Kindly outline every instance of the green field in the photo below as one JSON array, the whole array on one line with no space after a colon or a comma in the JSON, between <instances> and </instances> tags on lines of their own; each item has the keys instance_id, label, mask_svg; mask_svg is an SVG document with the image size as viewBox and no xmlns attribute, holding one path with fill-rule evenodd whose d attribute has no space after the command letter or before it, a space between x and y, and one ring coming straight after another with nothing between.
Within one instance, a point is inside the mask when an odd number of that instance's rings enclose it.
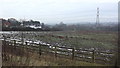
<instances>
[{"instance_id":1,"label":"green field","mask_svg":"<svg viewBox=\"0 0 120 68\"><path fill-rule=\"evenodd\" d=\"M100 51L109 50L116 50L117 48L117 41L118 37L117 32L106 32L100 31L102 32L96 31L67 31L68 32L62 31L57 31L59 32L55 31L57 32L22 32L17 34L13 34L9 36L11 37L14 36L14 38L22 38L36 41L39 40L43 42L44 42L48 43L52 45L56 45L70 47L79 48L77 49L82 48L96 48L100 50ZM13 66L16 65L14 66L19 66L19 65L23 66L27 65L28 66L33 66L31 65L36 66L104 66L101 64L93 63L81 61L74 60L63 58L62 58L57 57L56 59L54 55L46 54L47 55L42 55L39 59L39 54L36 54L36 52L27 53L30 51L26 51L24 48L20 50L22 50L22 52L18 50L14 51L17 53L17 51L22 53L25 54L25 55L18 59L18 57L21 57L19 56L14 55L16 54L11 54L14 56L10 59L12 59L12 62L10 60L2 62L5 67L6 65L10 66L12 64ZM6 50L13 50L13 46L12 48L6 48L5 46ZM9 51L7 51L9 55L13 52L9 53ZM28 61L27 62L27 63L24 62ZM31 55L29 56L26 55ZM108 64L103 64L106 65Z\"/></svg>"},{"instance_id":2,"label":"green field","mask_svg":"<svg viewBox=\"0 0 120 68\"><path fill-rule=\"evenodd\" d=\"M84 31L74 32L65 32L61 31L63 32L49 32L45 33L44 31L44 33L40 32L36 32L35 35L33 32L33 35L31 35L28 33L29 34L24 34L24 37L29 39L33 39L36 40L34 39L45 41L43 42L54 43L59 43L62 47L62 45L70 47L74 47L85 48L83 47L88 48L92 47L91 48L93 47L95 48L108 49L115 49L117 46L117 39L118 37L117 32L101 32L103 31L99 32L94 32L96 31L92 32L86 32L88 31L84 32L86 31L82 32ZM65 38L60 38L57 36L61 36Z\"/></svg>"}]
</instances>

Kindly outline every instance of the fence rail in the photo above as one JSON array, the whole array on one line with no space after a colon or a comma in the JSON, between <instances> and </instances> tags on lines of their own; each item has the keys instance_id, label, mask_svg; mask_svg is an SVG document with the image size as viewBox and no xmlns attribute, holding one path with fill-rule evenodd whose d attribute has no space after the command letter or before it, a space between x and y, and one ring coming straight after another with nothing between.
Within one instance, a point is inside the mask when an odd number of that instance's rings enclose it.
<instances>
[{"instance_id":1,"label":"fence rail","mask_svg":"<svg viewBox=\"0 0 120 68\"><path fill-rule=\"evenodd\" d=\"M56 45L52 46L54 45L47 45L43 44L45 45L38 43L40 44L25 42L25 44L23 43L18 43L17 44L18 40L13 39L15 40L8 40L4 38L3 43L3 45L13 46L14 48L18 48L16 47L21 48L26 48L33 51L36 51L40 56L44 53L50 53L54 54L55 57L59 57L60 55L65 56L67 56L73 60L80 60L96 63L101 63L110 64L114 64L115 62L115 53L113 52L108 52L98 51L94 49L91 50L87 49L80 49L68 47L54 46ZM22 41L18 41L20 42L22 42Z\"/></svg>"}]
</instances>

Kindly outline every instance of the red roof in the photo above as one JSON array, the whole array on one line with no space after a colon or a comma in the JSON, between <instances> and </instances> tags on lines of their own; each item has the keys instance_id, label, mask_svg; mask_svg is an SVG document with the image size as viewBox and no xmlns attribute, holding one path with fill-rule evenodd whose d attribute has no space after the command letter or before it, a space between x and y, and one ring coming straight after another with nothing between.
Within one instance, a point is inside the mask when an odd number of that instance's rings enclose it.
<instances>
[{"instance_id":1,"label":"red roof","mask_svg":"<svg viewBox=\"0 0 120 68\"><path fill-rule=\"evenodd\" d=\"M5 21L4 25L10 25L12 23L6 22Z\"/></svg>"}]
</instances>

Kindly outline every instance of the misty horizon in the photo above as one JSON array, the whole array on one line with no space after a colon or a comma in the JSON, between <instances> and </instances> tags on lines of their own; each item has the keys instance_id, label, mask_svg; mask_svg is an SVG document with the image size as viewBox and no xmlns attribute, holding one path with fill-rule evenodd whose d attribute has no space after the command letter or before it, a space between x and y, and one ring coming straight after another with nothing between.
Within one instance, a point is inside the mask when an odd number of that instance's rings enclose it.
<instances>
[{"instance_id":1,"label":"misty horizon","mask_svg":"<svg viewBox=\"0 0 120 68\"><path fill-rule=\"evenodd\" d=\"M18 20L22 19L27 20L35 20L48 24L56 24L60 22L64 22L66 24L88 22L96 22L96 17L97 9L99 6L100 16L100 23L105 22L118 22L118 0L90 0L92 1L87 0L81 1L83 0L58 0L60 1L52 0L38 0L19 0L21 1L15 0L2 0L0 3L0 8L1 14L0 12L1 18L9 19L7 18L14 18Z\"/></svg>"}]
</instances>

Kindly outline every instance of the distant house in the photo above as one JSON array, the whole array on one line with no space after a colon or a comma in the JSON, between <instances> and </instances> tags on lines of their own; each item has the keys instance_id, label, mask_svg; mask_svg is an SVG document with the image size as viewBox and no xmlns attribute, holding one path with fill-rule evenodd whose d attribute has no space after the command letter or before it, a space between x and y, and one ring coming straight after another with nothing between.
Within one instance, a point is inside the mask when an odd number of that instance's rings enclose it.
<instances>
[{"instance_id":1,"label":"distant house","mask_svg":"<svg viewBox=\"0 0 120 68\"><path fill-rule=\"evenodd\" d=\"M11 23L4 19L0 19L0 20L2 23L2 27L10 27L11 25Z\"/></svg>"},{"instance_id":2,"label":"distant house","mask_svg":"<svg viewBox=\"0 0 120 68\"><path fill-rule=\"evenodd\" d=\"M21 23L16 20L17 19L11 18L7 20L9 21L7 22L11 23L10 27L19 27Z\"/></svg>"},{"instance_id":3,"label":"distant house","mask_svg":"<svg viewBox=\"0 0 120 68\"><path fill-rule=\"evenodd\" d=\"M34 20L26 21L17 21L17 20L13 18L9 18L8 20L4 19L1 18L0 21L0 26L2 26L2 30L35 30L33 29L39 30L43 30L44 26L44 23L40 23L39 21L32 21Z\"/></svg>"},{"instance_id":4,"label":"distant house","mask_svg":"<svg viewBox=\"0 0 120 68\"><path fill-rule=\"evenodd\" d=\"M4 25L6 27L10 27L11 23L9 22L5 22Z\"/></svg>"},{"instance_id":5,"label":"distant house","mask_svg":"<svg viewBox=\"0 0 120 68\"><path fill-rule=\"evenodd\" d=\"M31 20L29 21L23 21L23 23L22 23L24 27L27 27L36 29L41 28L41 25L39 21L35 21Z\"/></svg>"}]
</instances>

